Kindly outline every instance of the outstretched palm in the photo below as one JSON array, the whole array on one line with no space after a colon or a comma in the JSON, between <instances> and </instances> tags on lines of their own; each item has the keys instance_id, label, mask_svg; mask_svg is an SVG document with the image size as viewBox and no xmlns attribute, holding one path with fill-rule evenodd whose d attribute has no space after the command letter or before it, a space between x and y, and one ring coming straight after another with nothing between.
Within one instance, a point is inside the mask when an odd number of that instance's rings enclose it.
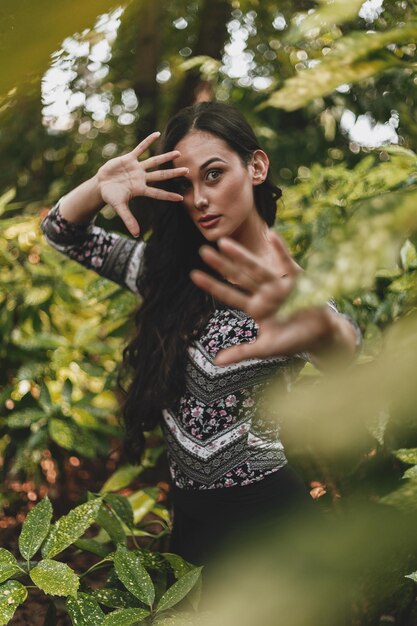
<instances>
[{"instance_id":1,"label":"outstretched palm","mask_svg":"<svg viewBox=\"0 0 417 626\"><path fill-rule=\"evenodd\" d=\"M258 323L259 329L257 340L252 343L245 343L222 350L216 358L217 365L224 365L250 358L263 358L280 355L289 355L312 349L330 333L332 322L331 313L327 308L303 310L283 321L276 319L277 312L294 288L300 268L291 257L282 240L274 233L270 233L271 248L275 258L268 264L231 239L223 239L219 241L219 251L209 247L203 247L201 254L205 262L227 279L228 283L222 282L199 270L192 271L191 277L195 284L229 306L243 310Z\"/></svg>"},{"instance_id":2,"label":"outstretched palm","mask_svg":"<svg viewBox=\"0 0 417 626\"><path fill-rule=\"evenodd\" d=\"M154 141L159 137L159 133L153 133L127 154L110 160L100 168L97 175L99 183L101 196L104 202L112 206L124 222L129 231L136 237L139 233L139 225L130 210L128 204L131 199L138 196L143 196L175 202L183 199L181 195L152 186L153 183L181 176L187 173L187 168L161 169L163 170L154 169L174 159L180 154L177 150L151 157L142 161L138 160L147 150Z\"/></svg>"}]
</instances>

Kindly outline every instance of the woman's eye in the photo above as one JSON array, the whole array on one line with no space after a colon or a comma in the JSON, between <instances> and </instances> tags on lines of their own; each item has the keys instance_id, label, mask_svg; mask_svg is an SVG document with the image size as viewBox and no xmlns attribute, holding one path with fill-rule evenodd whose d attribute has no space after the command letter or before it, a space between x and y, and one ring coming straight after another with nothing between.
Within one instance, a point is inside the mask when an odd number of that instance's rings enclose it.
<instances>
[{"instance_id":1,"label":"woman's eye","mask_svg":"<svg viewBox=\"0 0 417 626\"><path fill-rule=\"evenodd\" d=\"M212 182L218 179L221 173L221 170L216 169L212 169L207 172L207 180Z\"/></svg>"}]
</instances>

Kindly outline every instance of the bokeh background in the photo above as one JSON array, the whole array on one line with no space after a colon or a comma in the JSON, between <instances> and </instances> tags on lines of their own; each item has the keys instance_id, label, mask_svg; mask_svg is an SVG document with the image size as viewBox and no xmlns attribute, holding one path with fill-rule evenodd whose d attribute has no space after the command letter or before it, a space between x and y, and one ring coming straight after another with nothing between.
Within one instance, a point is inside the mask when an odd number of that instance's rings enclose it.
<instances>
[{"instance_id":1,"label":"bokeh background","mask_svg":"<svg viewBox=\"0 0 417 626\"><path fill-rule=\"evenodd\" d=\"M252 551L218 567L206 621L214 610L216 623L281 625L417 625L415 594L417 486L417 279L417 3L413 0L275 0L132 1L122 4L108 0L3 1L0 10L0 394L0 544L15 552L21 524L34 505L48 493L59 515L86 499L88 492L113 492L127 496L133 508L135 530L147 549L164 551L170 523L169 488L163 443L157 431L149 436L149 448L143 465L130 467L121 454L117 370L137 303L135 297L65 259L44 243L38 223L58 198L95 173L104 160L124 153L153 131L162 129L173 112L196 101L215 100L236 104L252 124L270 158L273 177L283 191L276 226L305 272L284 312L336 298L340 310L357 320L365 340L356 366L323 377L308 365L290 394L272 385L270 401L280 416L288 456L307 481L321 518L286 528L284 542L271 531ZM97 220L101 226L127 234L111 207L105 207ZM151 206L142 200L132 206L145 227ZM196 623L204 617L179 612L170 623ZM42 600L28 611L44 620ZM10 624L28 623L20 608Z\"/></svg>"}]
</instances>

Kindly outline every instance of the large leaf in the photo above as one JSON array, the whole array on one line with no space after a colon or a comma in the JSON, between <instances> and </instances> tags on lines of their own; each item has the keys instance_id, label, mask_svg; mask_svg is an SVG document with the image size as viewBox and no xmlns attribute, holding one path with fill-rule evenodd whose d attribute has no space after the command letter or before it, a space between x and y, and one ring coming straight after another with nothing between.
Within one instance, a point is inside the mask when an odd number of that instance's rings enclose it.
<instances>
[{"instance_id":1,"label":"large leaf","mask_svg":"<svg viewBox=\"0 0 417 626\"><path fill-rule=\"evenodd\" d=\"M40 547L48 534L52 517L52 506L48 497L46 497L36 505L33 510L29 512L23 525L21 533L19 537L19 549L21 554L26 560L30 560Z\"/></svg>"},{"instance_id":2,"label":"large leaf","mask_svg":"<svg viewBox=\"0 0 417 626\"><path fill-rule=\"evenodd\" d=\"M0 586L0 626L6 626L12 618L18 606L26 600L27 594L27 590L25 586L16 581L8 581Z\"/></svg>"},{"instance_id":3,"label":"large leaf","mask_svg":"<svg viewBox=\"0 0 417 626\"><path fill-rule=\"evenodd\" d=\"M185 574L165 592L159 601L156 611L157 613L171 608L179 602L191 591L198 581L201 575L202 567L198 567Z\"/></svg>"},{"instance_id":4,"label":"large leaf","mask_svg":"<svg viewBox=\"0 0 417 626\"><path fill-rule=\"evenodd\" d=\"M315 98L328 95L341 84L357 82L386 70L396 65L400 65L395 56L385 53L385 47L390 44L411 43L417 41L417 23L412 22L402 27L379 33L373 33L355 32L338 40L334 47L319 64L301 71L295 76L288 79L282 88L272 94L268 100L261 106L270 106L291 111L302 107ZM379 57L373 56L376 52L380 52Z\"/></svg>"},{"instance_id":5,"label":"large leaf","mask_svg":"<svg viewBox=\"0 0 417 626\"><path fill-rule=\"evenodd\" d=\"M48 594L60 596L76 596L79 585L79 579L75 572L66 564L49 559L46 559L38 563L31 571L30 575L33 582L41 589Z\"/></svg>"},{"instance_id":6,"label":"large leaf","mask_svg":"<svg viewBox=\"0 0 417 626\"><path fill-rule=\"evenodd\" d=\"M398 64L395 58L385 58L361 60L351 64L344 64L338 59L326 59L310 69L301 70L297 75L288 79L282 88L272 94L264 106L269 106L290 111L296 110L305 106L313 99L329 95L338 87L343 84L356 83L371 77Z\"/></svg>"},{"instance_id":7,"label":"large leaf","mask_svg":"<svg viewBox=\"0 0 417 626\"><path fill-rule=\"evenodd\" d=\"M148 573L141 563L141 560L135 553L131 552L122 546L118 546L114 559L116 573L119 579L132 594L147 605L152 607L155 597L155 590L151 579Z\"/></svg>"},{"instance_id":8,"label":"large leaf","mask_svg":"<svg viewBox=\"0 0 417 626\"><path fill-rule=\"evenodd\" d=\"M120 609L113 612L107 615L104 621L102 626L130 626L135 625L145 619L149 615L149 611L143 609L137 608L129 608L127 609Z\"/></svg>"},{"instance_id":9,"label":"large leaf","mask_svg":"<svg viewBox=\"0 0 417 626\"><path fill-rule=\"evenodd\" d=\"M315 38L326 29L334 27L335 24L341 24L356 18L359 10L363 3L363 0L351 0L347 3L346 0L332 0L334 1L324 2L322 6L310 12L301 20L299 15L297 16L296 23L289 31L284 39L289 42L294 43L305 37L309 38L313 37Z\"/></svg>"},{"instance_id":10,"label":"large leaf","mask_svg":"<svg viewBox=\"0 0 417 626\"><path fill-rule=\"evenodd\" d=\"M52 528L48 537L42 549L42 554L44 558L50 558L55 556L63 550L79 539L94 521L101 506L101 498L96 499L78 506L65 516L61 517Z\"/></svg>"},{"instance_id":11,"label":"large leaf","mask_svg":"<svg viewBox=\"0 0 417 626\"><path fill-rule=\"evenodd\" d=\"M101 626L104 618L104 614L100 607L94 598L87 594L83 593L79 593L76 597L69 597L66 602L66 606L72 622L73 626Z\"/></svg>"},{"instance_id":12,"label":"large leaf","mask_svg":"<svg viewBox=\"0 0 417 626\"><path fill-rule=\"evenodd\" d=\"M120 4L112 0L91 0L87 3L83 0L63 0L57 3L52 0L39 0L35 4L29 0L21 0L17 2L10 0L2 0L2 22L0 44L1 69L0 74L0 94L6 93L21 81L26 83L31 74L43 72L50 60L50 55L59 48L64 38L93 25L95 18L99 15Z\"/></svg>"},{"instance_id":13,"label":"large leaf","mask_svg":"<svg viewBox=\"0 0 417 626\"><path fill-rule=\"evenodd\" d=\"M411 464L417 464L417 448L404 448L402 449L398 449L393 452L396 457L397 458L404 463Z\"/></svg>"}]
</instances>

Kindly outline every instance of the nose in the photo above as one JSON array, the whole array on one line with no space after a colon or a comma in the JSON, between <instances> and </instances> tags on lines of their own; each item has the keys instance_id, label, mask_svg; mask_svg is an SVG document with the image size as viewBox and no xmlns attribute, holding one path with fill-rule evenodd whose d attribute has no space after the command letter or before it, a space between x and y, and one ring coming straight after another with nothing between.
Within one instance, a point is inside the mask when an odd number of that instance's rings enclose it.
<instances>
[{"instance_id":1,"label":"nose","mask_svg":"<svg viewBox=\"0 0 417 626\"><path fill-rule=\"evenodd\" d=\"M201 189L197 188L196 188L194 192L194 205L197 210L204 210L208 205L208 200L206 195Z\"/></svg>"}]
</instances>

